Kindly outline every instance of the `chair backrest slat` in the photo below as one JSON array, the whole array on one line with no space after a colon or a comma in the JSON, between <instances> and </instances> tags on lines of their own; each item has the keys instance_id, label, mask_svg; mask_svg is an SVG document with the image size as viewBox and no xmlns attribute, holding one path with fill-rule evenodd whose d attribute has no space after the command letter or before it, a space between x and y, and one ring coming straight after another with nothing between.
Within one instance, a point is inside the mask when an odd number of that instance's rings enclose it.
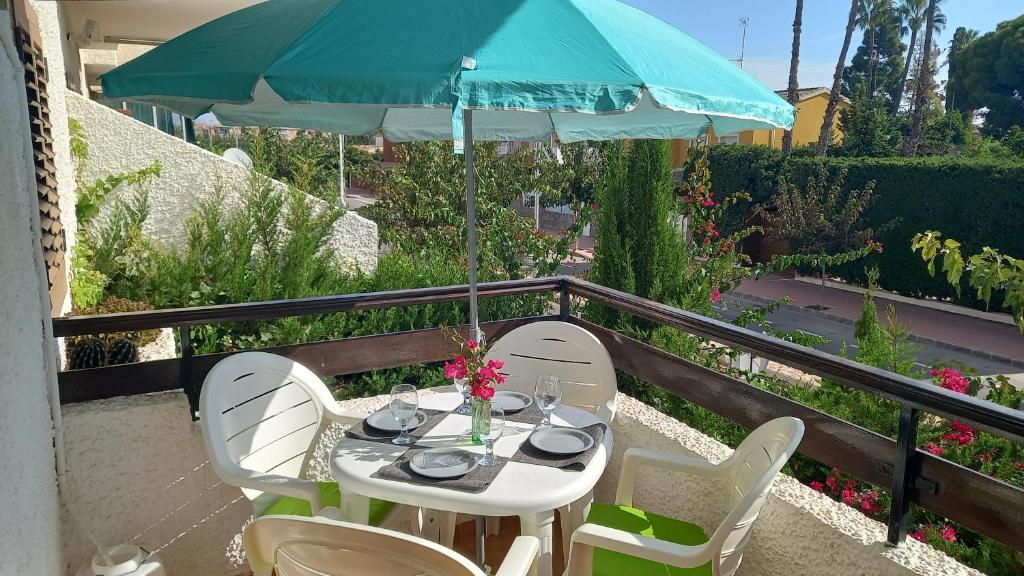
<instances>
[{"instance_id":1,"label":"chair backrest slat","mask_svg":"<svg viewBox=\"0 0 1024 576\"><path fill-rule=\"evenodd\" d=\"M557 376L561 381L563 393L562 403L590 411L609 423L614 416L617 388L614 366L606 349L593 334L576 325L557 321L533 322L511 331L493 344L486 359L501 359L505 366L499 371L506 376L506 383L498 389L516 391L533 395L537 378L544 375Z\"/></svg>"}]
</instances>

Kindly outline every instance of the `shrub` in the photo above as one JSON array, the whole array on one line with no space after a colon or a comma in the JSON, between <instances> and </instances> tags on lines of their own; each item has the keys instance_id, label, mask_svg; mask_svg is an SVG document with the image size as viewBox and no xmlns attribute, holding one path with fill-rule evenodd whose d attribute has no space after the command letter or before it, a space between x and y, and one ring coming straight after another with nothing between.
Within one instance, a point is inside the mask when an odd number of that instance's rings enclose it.
<instances>
[{"instance_id":1,"label":"shrub","mask_svg":"<svg viewBox=\"0 0 1024 576\"><path fill-rule=\"evenodd\" d=\"M899 225L876 236L889 250L868 257L865 264L879 266L883 288L914 297L928 296L951 299L961 304L984 309L985 305L967 288L959 294L941 278L932 278L919 258L907 248L914 234L926 230L940 230L961 241L965 253L978 253L986 245L1010 254L1024 254L1024 220L1018 216L1024 212L1024 163L1010 160L947 158L785 158L781 153L764 147L715 146L710 155L714 190L720 195L744 190L752 196L751 203L736 211L723 229L739 229L753 205L768 205L775 194L779 173L790 173L795 181L804 181L823 165L834 174L843 168L847 170L845 190L862 189L867 182L876 181L873 205L864 212L865 225L875 228L895 218ZM834 267L831 272L849 281L862 285L866 283L863 264ZM1002 302L1002 294L993 299Z\"/></svg>"}]
</instances>

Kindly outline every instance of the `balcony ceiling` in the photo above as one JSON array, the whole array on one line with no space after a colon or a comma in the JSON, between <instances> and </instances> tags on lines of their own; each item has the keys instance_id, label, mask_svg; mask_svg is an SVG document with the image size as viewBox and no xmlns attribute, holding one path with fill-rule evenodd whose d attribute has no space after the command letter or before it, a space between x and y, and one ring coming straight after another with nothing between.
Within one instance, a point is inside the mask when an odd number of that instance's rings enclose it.
<instances>
[{"instance_id":1,"label":"balcony ceiling","mask_svg":"<svg viewBox=\"0 0 1024 576\"><path fill-rule=\"evenodd\" d=\"M139 40L150 42L163 42L221 16L257 3L263 0L81 0L74 2L66 2L62 4L66 14L69 33L77 39L80 47L101 48L114 48L111 43L102 41L106 37ZM87 20L94 20L98 25L97 37L100 41L87 43L82 39Z\"/></svg>"}]
</instances>

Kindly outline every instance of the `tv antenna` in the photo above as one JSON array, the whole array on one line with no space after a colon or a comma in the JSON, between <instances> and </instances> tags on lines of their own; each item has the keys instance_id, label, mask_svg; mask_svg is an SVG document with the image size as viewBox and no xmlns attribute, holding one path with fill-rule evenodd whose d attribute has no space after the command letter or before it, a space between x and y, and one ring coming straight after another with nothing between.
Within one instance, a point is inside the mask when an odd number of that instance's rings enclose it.
<instances>
[{"instance_id":1,"label":"tv antenna","mask_svg":"<svg viewBox=\"0 0 1024 576\"><path fill-rule=\"evenodd\" d=\"M742 30L741 49L739 60L733 60L737 62L742 70L744 68L745 50L745 45L747 30L749 23L749 17L739 17L739 25Z\"/></svg>"}]
</instances>

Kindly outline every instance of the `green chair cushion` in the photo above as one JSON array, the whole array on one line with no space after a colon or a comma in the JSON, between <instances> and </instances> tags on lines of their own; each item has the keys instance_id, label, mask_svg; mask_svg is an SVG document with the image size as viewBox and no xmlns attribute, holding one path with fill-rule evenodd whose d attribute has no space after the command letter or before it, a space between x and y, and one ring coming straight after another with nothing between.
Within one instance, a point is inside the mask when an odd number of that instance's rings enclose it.
<instances>
[{"instance_id":1,"label":"green chair cushion","mask_svg":"<svg viewBox=\"0 0 1024 576\"><path fill-rule=\"evenodd\" d=\"M299 498L285 496L280 498L260 516L283 515L312 516L311 505L309 501ZM341 503L340 489L336 482L318 482L321 504L325 507L340 507ZM370 500L369 520L371 525L378 526L394 506L393 502L375 499Z\"/></svg>"},{"instance_id":2,"label":"green chair cushion","mask_svg":"<svg viewBox=\"0 0 1024 576\"><path fill-rule=\"evenodd\" d=\"M702 528L698 525L651 513L631 507L594 503L587 518L587 522L625 531L643 536L684 545L698 545L706 543L709 539ZM678 576L712 576L711 562L696 568L683 569L611 551L595 548L593 558L593 576L651 575Z\"/></svg>"}]
</instances>

